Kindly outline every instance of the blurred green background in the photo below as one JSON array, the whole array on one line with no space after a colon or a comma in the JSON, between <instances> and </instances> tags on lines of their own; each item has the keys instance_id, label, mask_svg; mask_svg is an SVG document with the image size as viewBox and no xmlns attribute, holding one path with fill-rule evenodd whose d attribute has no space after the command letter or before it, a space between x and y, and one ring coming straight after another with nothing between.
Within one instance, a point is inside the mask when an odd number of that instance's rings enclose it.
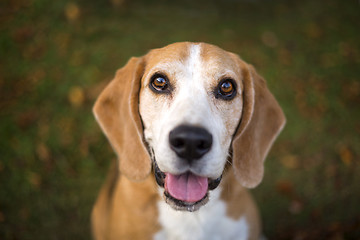
<instances>
[{"instance_id":1,"label":"blurred green background","mask_svg":"<svg viewBox=\"0 0 360 240\"><path fill-rule=\"evenodd\" d=\"M269 87L283 107L288 120L286 127L275 144L266 161L266 175L261 185L252 191L260 208L264 224L264 232L268 239L328 239L333 240L360 239L360 40L360 1L313 1L234 0L212 1L81 0L57 1L33 0L0 0L0 239L90 239L90 212L110 162L115 156L92 115L91 108L98 94L115 73L130 57L143 55L150 49L181 41L201 41L215 44L225 49L239 54L246 61L253 64L267 80Z\"/></svg>"}]
</instances>

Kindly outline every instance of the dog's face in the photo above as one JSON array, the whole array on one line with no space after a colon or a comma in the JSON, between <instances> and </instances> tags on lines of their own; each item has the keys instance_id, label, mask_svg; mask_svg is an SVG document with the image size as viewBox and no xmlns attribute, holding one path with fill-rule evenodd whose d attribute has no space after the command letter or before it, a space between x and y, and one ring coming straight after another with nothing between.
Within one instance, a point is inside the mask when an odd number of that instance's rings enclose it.
<instances>
[{"instance_id":1,"label":"dog's face","mask_svg":"<svg viewBox=\"0 0 360 240\"><path fill-rule=\"evenodd\" d=\"M186 209L190 206L199 206L206 201L208 186L221 179L225 164L228 158L230 145L234 134L240 120L242 111L242 93L243 89L241 69L236 61L235 56L216 47L197 44L189 44L184 47L179 48L173 45L169 47L152 51L148 56L150 64L146 66L142 80L139 101L139 108L144 127L144 135L146 140L153 152L153 160L157 166L157 175L159 184L164 183L168 202L180 210L183 205Z\"/></svg>"},{"instance_id":2,"label":"dog's face","mask_svg":"<svg viewBox=\"0 0 360 240\"><path fill-rule=\"evenodd\" d=\"M118 156L119 160L119 170L130 179L139 181L147 177L153 168L158 185L164 189L165 200L173 207L180 210L194 211L207 202L208 192L218 186L227 160L231 158L231 165L240 184L246 187L254 187L259 184L263 176L263 162L273 142L285 123L285 118L279 105L267 88L265 82L256 72L252 66L244 62L236 55L209 44L200 43L176 43L160 49L153 50L141 58L133 58L117 72L116 76L100 95L94 107L95 116Z\"/></svg>"}]
</instances>

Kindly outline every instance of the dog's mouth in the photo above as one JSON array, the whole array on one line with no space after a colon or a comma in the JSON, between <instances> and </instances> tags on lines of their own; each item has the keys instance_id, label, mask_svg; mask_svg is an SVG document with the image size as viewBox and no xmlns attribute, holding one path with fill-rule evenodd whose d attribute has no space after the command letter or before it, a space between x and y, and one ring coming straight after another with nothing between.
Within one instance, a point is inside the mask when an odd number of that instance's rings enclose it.
<instances>
[{"instance_id":1,"label":"dog's mouth","mask_svg":"<svg viewBox=\"0 0 360 240\"><path fill-rule=\"evenodd\" d=\"M216 179L210 179L206 177L199 176L189 171L178 175L174 175L170 173L165 173L161 171L155 161L154 166L154 172L156 181L159 186L164 188L164 193L165 201L173 208L177 210L188 211L190 212L197 211L199 208L207 203L209 199L209 191L215 189L219 184L221 180L222 176Z\"/></svg>"}]
</instances>

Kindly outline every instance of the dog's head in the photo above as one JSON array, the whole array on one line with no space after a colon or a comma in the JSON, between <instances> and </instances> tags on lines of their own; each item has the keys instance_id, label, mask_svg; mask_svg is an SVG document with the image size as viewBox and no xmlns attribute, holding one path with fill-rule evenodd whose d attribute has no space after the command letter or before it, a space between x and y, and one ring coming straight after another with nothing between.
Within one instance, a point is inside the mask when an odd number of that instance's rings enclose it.
<instances>
[{"instance_id":1,"label":"dog's head","mask_svg":"<svg viewBox=\"0 0 360 240\"><path fill-rule=\"evenodd\" d=\"M95 116L118 156L120 171L129 178L135 180L145 179L153 167L157 183L164 188L165 198L174 209L193 211L205 204L208 198L208 192L218 186L227 161L232 165L238 180L243 186L251 188L259 184L262 179L264 170L263 162L273 142L285 123L285 118L281 109L275 99L267 88L264 80L257 74L252 66L244 62L236 55L209 44L178 43L159 49L153 50L141 58L132 58L127 65L118 71L115 78L100 95L94 107Z\"/></svg>"}]
</instances>

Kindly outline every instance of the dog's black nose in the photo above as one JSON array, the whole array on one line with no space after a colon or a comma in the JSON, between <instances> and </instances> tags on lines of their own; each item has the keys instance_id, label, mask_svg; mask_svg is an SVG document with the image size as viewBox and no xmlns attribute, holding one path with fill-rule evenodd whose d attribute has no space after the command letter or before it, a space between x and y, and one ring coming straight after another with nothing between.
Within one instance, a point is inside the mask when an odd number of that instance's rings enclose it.
<instances>
[{"instance_id":1,"label":"dog's black nose","mask_svg":"<svg viewBox=\"0 0 360 240\"><path fill-rule=\"evenodd\" d=\"M211 148L212 144L212 136L206 129L198 127L182 125L170 132L169 137L170 146L173 151L180 157L190 161L198 159L208 152Z\"/></svg>"}]
</instances>

